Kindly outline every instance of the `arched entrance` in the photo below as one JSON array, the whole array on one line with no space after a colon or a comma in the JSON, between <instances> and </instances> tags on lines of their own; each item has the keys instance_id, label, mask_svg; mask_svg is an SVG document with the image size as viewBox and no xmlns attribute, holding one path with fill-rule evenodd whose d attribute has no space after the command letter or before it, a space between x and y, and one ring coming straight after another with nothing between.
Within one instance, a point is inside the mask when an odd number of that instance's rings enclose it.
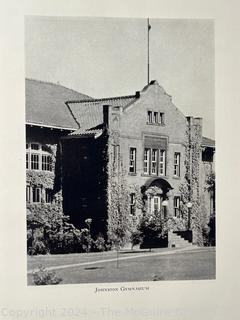
<instances>
[{"instance_id":1,"label":"arched entrance","mask_svg":"<svg viewBox=\"0 0 240 320\"><path fill-rule=\"evenodd\" d=\"M150 178L145 184L145 195L147 198L147 209L149 213L159 212L163 212L165 216L166 214L166 207L164 204L166 205L166 201L168 200L168 192L173 189L169 182L162 178Z\"/></svg>"}]
</instances>

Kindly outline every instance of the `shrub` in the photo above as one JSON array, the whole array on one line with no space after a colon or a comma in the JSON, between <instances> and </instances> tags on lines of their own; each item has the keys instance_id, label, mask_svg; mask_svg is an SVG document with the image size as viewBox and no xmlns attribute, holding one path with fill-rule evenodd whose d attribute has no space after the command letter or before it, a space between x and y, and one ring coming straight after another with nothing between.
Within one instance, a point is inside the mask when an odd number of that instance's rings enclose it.
<instances>
[{"instance_id":1,"label":"shrub","mask_svg":"<svg viewBox=\"0 0 240 320\"><path fill-rule=\"evenodd\" d=\"M143 240L141 244L145 247L151 248L150 249L154 247L163 240L165 240L164 243L166 242L168 229L167 228L167 219L163 216L162 212L156 212L152 213L146 213L144 214L140 223L139 230Z\"/></svg>"},{"instance_id":2,"label":"shrub","mask_svg":"<svg viewBox=\"0 0 240 320\"><path fill-rule=\"evenodd\" d=\"M100 235L99 235L95 241L93 243L93 250L99 252L105 251L106 250L106 246L104 237Z\"/></svg>"},{"instance_id":3,"label":"shrub","mask_svg":"<svg viewBox=\"0 0 240 320\"><path fill-rule=\"evenodd\" d=\"M131 234L131 238L132 248L136 245L138 245L142 243L143 241L143 234L140 230L136 230Z\"/></svg>"},{"instance_id":4,"label":"shrub","mask_svg":"<svg viewBox=\"0 0 240 320\"><path fill-rule=\"evenodd\" d=\"M84 228L85 229L81 229L81 232L79 242L81 249L81 251L85 252L89 252L91 249L93 243L93 239L91 237L90 233L88 229Z\"/></svg>"},{"instance_id":5,"label":"shrub","mask_svg":"<svg viewBox=\"0 0 240 320\"><path fill-rule=\"evenodd\" d=\"M32 254L42 254L44 255L48 253L49 252L48 249L43 241L36 239L37 240L33 241L32 250Z\"/></svg>"},{"instance_id":6,"label":"shrub","mask_svg":"<svg viewBox=\"0 0 240 320\"><path fill-rule=\"evenodd\" d=\"M79 230L72 224L68 222L69 218L56 208L44 205L43 205L38 208L36 206L33 211L28 210L27 219L27 242L28 254L44 254L48 253L55 254L65 253L86 252L90 251L94 240L91 237L89 229L85 229Z\"/></svg>"},{"instance_id":7,"label":"shrub","mask_svg":"<svg viewBox=\"0 0 240 320\"><path fill-rule=\"evenodd\" d=\"M58 277L54 271L48 271L44 266L40 265L39 268L39 270L33 272L33 283L36 285L54 285L59 284L62 280L62 278Z\"/></svg>"}]
</instances>

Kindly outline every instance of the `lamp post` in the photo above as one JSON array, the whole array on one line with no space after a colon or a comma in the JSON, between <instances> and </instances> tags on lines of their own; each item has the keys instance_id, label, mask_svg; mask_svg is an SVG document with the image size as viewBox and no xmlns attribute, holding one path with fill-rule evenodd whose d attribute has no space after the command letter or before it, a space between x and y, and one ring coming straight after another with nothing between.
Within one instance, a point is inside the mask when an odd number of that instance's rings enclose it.
<instances>
[{"instance_id":1,"label":"lamp post","mask_svg":"<svg viewBox=\"0 0 240 320\"><path fill-rule=\"evenodd\" d=\"M168 201L166 200L165 199L162 203L163 209L164 218L166 218L167 214L166 216L166 209L168 205Z\"/></svg>"},{"instance_id":2,"label":"lamp post","mask_svg":"<svg viewBox=\"0 0 240 320\"><path fill-rule=\"evenodd\" d=\"M187 203L188 213L188 230L190 230L190 219L191 213L192 203L190 201Z\"/></svg>"}]
</instances>

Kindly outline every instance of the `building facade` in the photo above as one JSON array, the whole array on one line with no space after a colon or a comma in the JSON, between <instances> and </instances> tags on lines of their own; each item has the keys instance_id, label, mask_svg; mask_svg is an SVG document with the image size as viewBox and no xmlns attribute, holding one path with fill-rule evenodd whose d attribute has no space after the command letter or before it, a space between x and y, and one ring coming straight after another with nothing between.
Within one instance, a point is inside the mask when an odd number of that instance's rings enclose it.
<instances>
[{"instance_id":1,"label":"building facade","mask_svg":"<svg viewBox=\"0 0 240 320\"><path fill-rule=\"evenodd\" d=\"M128 195L128 206L129 214L139 218L145 212L151 213L160 212L170 221L169 229L182 231L193 230L193 241L197 243L197 232L203 217L207 222L215 212L214 195L206 186L206 180L214 171L214 141L202 136L202 118L185 117L173 103L172 99L155 80L140 91L130 96L100 99L95 99L70 91L61 96L56 91L57 99L54 103L55 109L51 106L46 110L45 119L41 119L38 112L41 106L29 101L29 115L35 119L27 120L27 147L26 151L27 185L27 202L30 209L42 202L50 206L60 192L63 212L70 217L73 224L80 228L84 227L84 221L88 218L92 218L92 229L94 234L102 233L107 235L111 216L111 204L117 196L114 192L114 183L121 184ZM40 176L44 174L50 178L35 180L31 176L37 172ZM46 84L35 83L40 92ZM59 109L65 113L59 121L58 117ZM47 104L51 103L50 99L56 99L54 96L47 96ZM57 118L58 125L52 121L51 116ZM31 89L29 95L34 97L36 93ZM53 89L50 85L49 92Z\"/></svg>"}]
</instances>

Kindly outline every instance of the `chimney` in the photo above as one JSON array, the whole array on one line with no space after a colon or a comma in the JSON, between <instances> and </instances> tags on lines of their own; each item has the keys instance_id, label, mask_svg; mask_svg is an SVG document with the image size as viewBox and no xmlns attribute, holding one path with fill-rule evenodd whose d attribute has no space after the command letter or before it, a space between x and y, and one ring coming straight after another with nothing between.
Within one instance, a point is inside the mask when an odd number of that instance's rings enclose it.
<instances>
[{"instance_id":1,"label":"chimney","mask_svg":"<svg viewBox=\"0 0 240 320\"><path fill-rule=\"evenodd\" d=\"M140 98L140 91L136 91L135 96L136 98Z\"/></svg>"},{"instance_id":2,"label":"chimney","mask_svg":"<svg viewBox=\"0 0 240 320\"><path fill-rule=\"evenodd\" d=\"M103 105L103 122L108 128L109 122L109 105Z\"/></svg>"}]
</instances>

